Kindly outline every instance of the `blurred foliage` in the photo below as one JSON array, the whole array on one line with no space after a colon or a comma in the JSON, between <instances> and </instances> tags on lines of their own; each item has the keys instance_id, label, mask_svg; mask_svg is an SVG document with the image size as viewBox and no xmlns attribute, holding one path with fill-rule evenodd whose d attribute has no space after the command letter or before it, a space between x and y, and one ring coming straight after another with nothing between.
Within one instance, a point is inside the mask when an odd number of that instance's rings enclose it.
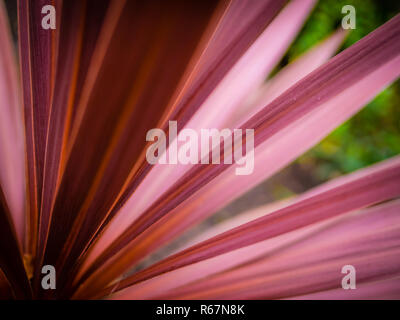
<instances>
[{"instance_id":1,"label":"blurred foliage","mask_svg":"<svg viewBox=\"0 0 400 320\"><path fill-rule=\"evenodd\" d=\"M336 29L341 27L341 20L346 15L341 13L342 7L346 5L353 5L356 11L356 29L351 31L344 44L341 50L347 48L378 27L396 15L400 10L400 0L320 0L317 4L296 40L289 50L287 56L288 61L292 60L332 33Z\"/></svg>"},{"instance_id":2,"label":"blurred foliage","mask_svg":"<svg viewBox=\"0 0 400 320\"><path fill-rule=\"evenodd\" d=\"M399 79L380 94L361 111L339 127L315 147L296 160L296 164L307 170L320 181L324 181L339 175L350 172L390 157L400 153L400 84ZM345 15L341 13L341 9L345 4L353 5L356 10L356 29L351 31L340 50L344 50L400 12L400 0L391 1L377 0L320 0L297 38L281 62L281 66L291 61L323 39L341 26L341 19Z\"/></svg>"}]
</instances>

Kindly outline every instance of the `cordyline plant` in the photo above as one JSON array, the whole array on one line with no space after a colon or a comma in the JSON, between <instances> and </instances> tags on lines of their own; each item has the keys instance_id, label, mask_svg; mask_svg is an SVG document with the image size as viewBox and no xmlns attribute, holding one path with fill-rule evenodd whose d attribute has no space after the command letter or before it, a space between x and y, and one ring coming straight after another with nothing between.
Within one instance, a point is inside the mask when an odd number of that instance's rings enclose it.
<instances>
[{"instance_id":1,"label":"cordyline plant","mask_svg":"<svg viewBox=\"0 0 400 320\"><path fill-rule=\"evenodd\" d=\"M19 70L4 6L0 5L0 158L1 208L0 215L0 293L2 298L81 299L141 299L400 298L400 200L400 158L396 157L324 184L288 200L258 208L212 227L169 256L142 269L134 268L151 254L288 164L354 114L400 74L400 15L394 18L333 58L345 35L343 30L338 31L265 81L303 25L314 4L313 0L235 0L229 1L19 0L18 7ZM224 128L254 129L254 173L247 175L235 175L236 164L149 164L146 160L146 133L152 128L166 128L171 120L177 121L179 129ZM355 266L357 278L357 290L342 290L342 267L346 265ZM46 265L53 265L57 275L56 290L43 290L41 268ZM41 8L50 2L56 10L56 29L43 29Z\"/></svg>"}]
</instances>

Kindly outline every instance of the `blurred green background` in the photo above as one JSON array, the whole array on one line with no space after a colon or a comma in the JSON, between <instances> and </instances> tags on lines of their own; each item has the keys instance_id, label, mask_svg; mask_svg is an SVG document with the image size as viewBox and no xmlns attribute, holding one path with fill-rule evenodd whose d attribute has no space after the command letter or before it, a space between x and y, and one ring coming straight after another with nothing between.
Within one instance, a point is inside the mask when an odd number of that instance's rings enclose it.
<instances>
[{"instance_id":1,"label":"blurred green background","mask_svg":"<svg viewBox=\"0 0 400 320\"><path fill-rule=\"evenodd\" d=\"M398 80L380 94L356 115L339 127L320 143L298 159L296 163L301 169L309 171L315 180L322 182L342 174L347 173L393 156L400 153L400 81ZM341 26L341 19L345 16L341 12L341 8L345 5L353 5L356 10L356 29L351 31L341 49L342 50L350 46L400 12L400 1L368 0L320 0L305 25L303 29L281 62L280 67L294 59Z\"/></svg>"}]
</instances>

